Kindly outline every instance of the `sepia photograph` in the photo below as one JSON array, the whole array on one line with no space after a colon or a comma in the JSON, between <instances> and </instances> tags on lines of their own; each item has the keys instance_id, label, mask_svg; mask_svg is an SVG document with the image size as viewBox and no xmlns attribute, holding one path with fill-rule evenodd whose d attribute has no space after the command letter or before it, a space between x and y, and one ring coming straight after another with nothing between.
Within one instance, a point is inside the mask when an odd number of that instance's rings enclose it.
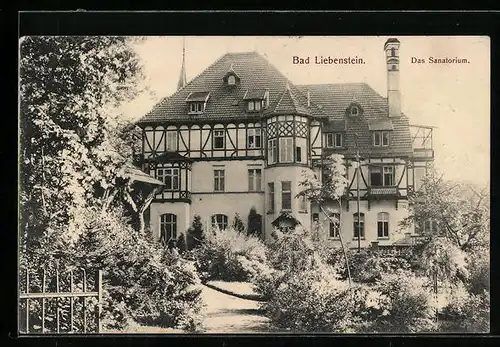
<instances>
[{"instance_id":1,"label":"sepia photograph","mask_svg":"<svg viewBox=\"0 0 500 347\"><path fill-rule=\"evenodd\" d=\"M286 334L309 333L353 334L490 333L490 40L488 36L391 36L23 36L19 41L19 190L18 332L20 336L90 334Z\"/></svg>"}]
</instances>

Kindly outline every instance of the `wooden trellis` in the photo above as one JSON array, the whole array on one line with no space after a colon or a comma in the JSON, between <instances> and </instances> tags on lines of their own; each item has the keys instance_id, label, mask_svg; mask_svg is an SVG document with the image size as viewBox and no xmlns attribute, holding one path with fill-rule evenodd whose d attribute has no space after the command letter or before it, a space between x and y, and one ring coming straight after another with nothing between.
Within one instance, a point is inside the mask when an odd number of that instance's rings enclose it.
<instances>
[{"instance_id":1,"label":"wooden trellis","mask_svg":"<svg viewBox=\"0 0 500 347\"><path fill-rule=\"evenodd\" d=\"M101 324L102 296L102 271L100 270L94 275L93 290L89 290L89 279L85 270L71 271L61 274L56 269L54 278L47 282L47 271L42 269L41 284L37 285L38 291L32 291L32 286L30 282L37 275L26 269L21 272L25 282L20 289L19 302L19 332L27 334L36 333L55 333L59 334L72 333L98 333L102 331ZM49 317L46 311L50 308L54 308L55 302L55 322L53 315ZM69 288L63 291L60 285L61 280L69 283ZM38 303L41 307L40 312L32 308L34 303ZM81 275L81 281L75 281L75 272ZM32 319L41 324L35 329ZM48 322L52 323L53 330L46 326ZM69 301L69 308L62 305ZM62 320L64 320L65 330L61 326ZM75 324L76 320L80 323L78 329ZM89 322L88 316L94 322Z\"/></svg>"}]
</instances>

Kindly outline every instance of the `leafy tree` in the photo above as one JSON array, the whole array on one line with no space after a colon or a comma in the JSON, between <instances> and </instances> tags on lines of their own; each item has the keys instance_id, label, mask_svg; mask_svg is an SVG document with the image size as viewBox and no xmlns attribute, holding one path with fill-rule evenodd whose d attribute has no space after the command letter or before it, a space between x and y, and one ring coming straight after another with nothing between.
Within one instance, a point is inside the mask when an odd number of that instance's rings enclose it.
<instances>
[{"instance_id":1,"label":"leafy tree","mask_svg":"<svg viewBox=\"0 0 500 347\"><path fill-rule=\"evenodd\" d=\"M341 199L345 192L348 182L346 176L346 169L343 156L338 154L332 154L324 160L323 182L312 169L307 169L303 171L303 180L298 184L304 189L296 196L304 196L309 200L318 204L321 211L329 221L338 225L341 246L343 250L349 282L351 285L351 276L348 257L344 243L341 229L342 225L341 221L342 217L342 203ZM325 210L325 204L333 200L338 204L340 213L340 219L334 218Z\"/></svg>"},{"instance_id":2,"label":"leafy tree","mask_svg":"<svg viewBox=\"0 0 500 347\"><path fill-rule=\"evenodd\" d=\"M489 217L490 213L489 202L489 191L486 187L481 189L469 183L445 181L434 170L424 178L421 189L409 197L409 202L412 207L409 217L402 221L403 226L414 225L424 237L431 239L442 235L451 241L458 247L464 251L469 252L481 251L486 253L489 242ZM436 221L439 232L436 236L434 228L425 228L425 223L431 220Z\"/></svg>"},{"instance_id":3,"label":"leafy tree","mask_svg":"<svg viewBox=\"0 0 500 347\"><path fill-rule=\"evenodd\" d=\"M138 82L142 76L138 60L130 44L130 39L122 37L24 37L20 43L20 184L21 228L24 241L33 241L46 252L52 247L63 246L75 241L82 229L82 211L89 206L99 205L103 210L109 208L116 194L113 189L126 181L122 171L124 165L131 162L132 150L125 134L127 124L120 119L117 109L122 102L139 94ZM44 245L41 236L49 237Z\"/></svg>"},{"instance_id":4,"label":"leafy tree","mask_svg":"<svg viewBox=\"0 0 500 347\"><path fill-rule=\"evenodd\" d=\"M203 240L203 224L200 216L199 215L195 215L191 226L188 230L188 248L191 249L199 247L202 244Z\"/></svg>"},{"instance_id":5,"label":"leafy tree","mask_svg":"<svg viewBox=\"0 0 500 347\"><path fill-rule=\"evenodd\" d=\"M233 220L232 226L234 230L241 233L242 232L245 230L245 227L241 218L237 212Z\"/></svg>"},{"instance_id":6,"label":"leafy tree","mask_svg":"<svg viewBox=\"0 0 500 347\"><path fill-rule=\"evenodd\" d=\"M262 231L262 215L258 214L254 206L251 207L248 217L248 223L247 234L250 236L254 236L261 237Z\"/></svg>"}]
</instances>

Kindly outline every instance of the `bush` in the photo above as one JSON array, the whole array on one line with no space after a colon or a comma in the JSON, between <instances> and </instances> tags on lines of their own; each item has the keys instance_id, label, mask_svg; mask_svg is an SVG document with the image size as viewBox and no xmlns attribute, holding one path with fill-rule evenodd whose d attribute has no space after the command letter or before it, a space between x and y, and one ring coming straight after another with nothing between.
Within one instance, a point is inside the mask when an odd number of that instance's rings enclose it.
<instances>
[{"instance_id":1,"label":"bush","mask_svg":"<svg viewBox=\"0 0 500 347\"><path fill-rule=\"evenodd\" d=\"M484 291L480 294L461 293L463 294L454 296L448 305L443 308L440 317L441 323L440 330L444 332L463 332L470 333L489 332L490 328L490 295L488 291Z\"/></svg>"},{"instance_id":2,"label":"bush","mask_svg":"<svg viewBox=\"0 0 500 347\"><path fill-rule=\"evenodd\" d=\"M139 235L124 220L123 216L117 213L108 212L90 211L85 222L86 230L74 246L74 264L92 271L103 270L103 287L105 291L105 301L103 309L106 324L109 329L123 328L128 318L141 322L163 326L191 330L196 329L201 321L200 311L202 307L201 290L197 286L199 279L193 266L174 257L158 243L143 235Z\"/></svg>"},{"instance_id":3,"label":"bush","mask_svg":"<svg viewBox=\"0 0 500 347\"><path fill-rule=\"evenodd\" d=\"M199 248L194 251L194 256L196 260L196 266L202 277L205 280L242 281L249 281L259 273L265 270L267 261L266 256L266 250L264 245L257 237L247 236L232 229L221 230L215 229L205 235L204 242Z\"/></svg>"},{"instance_id":4,"label":"bush","mask_svg":"<svg viewBox=\"0 0 500 347\"><path fill-rule=\"evenodd\" d=\"M187 249L190 250L198 247L202 244L203 236L203 224L200 216L195 214L192 224L188 230L187 235Z\"/></svg>"},{"instance_id":5,"label":"bush","mask_svg":"<svg viewBox=\"0 0 500 347\"><path fill-rule=\"evenodd\" d=\"M407 271L400 271L394 274L385 275L373 286L363 286L358 294L365 299L357 301L361 303L356 309L357 327L358 332L381 332L394 333L417 332L427 332L435 330L433 319L433 310L431 304L431 294L427 289L427 279L418 277Z\"/></svg>"},{"instance_id":6,"label":"bush","mask_svg":"<svg viewBox=\"0 0 500 347\"><path fill-rule=\"evenodd\" d=\"M402 256L391 254L383 255L376 251L364 250L356 254L352 252L349 256L349 260L351 268L351 274L353 281L360 283L374 283L378 280L381 280L384 274L393 274L400 270L410 270L410 263ZM347 274L343 274L345 278Z\"/></svg>"},{"instance_id":7,"label":"bush","mask_svg":"<svg viewBox=\"0 0 500 347\"><path fill-rule=\"evenodd\" d=\"M241 218L237 212L233 220L232 228L236 231L240 233L242 233L245 229L245 227Z\"/></svg>"},{"instance_id":8,"label":"bush","mask_svg":"<svg viewBox=\"0 0 500 347\"><path fill-rule=\"evenodd\" d=\"M257 237L262 238L262 216L256 212L255 206L254 208L253 206L250 210L248 217L248 223L247 234L252 236L256 236Z\"/></svg>"},{"instance_id":9,"label":"bush","mask_svg":"<svg viewBox=\"0 0 500 347\"><path fill-rule=\"evenodd\" d=\"M485 291L490 292L490 266L487 258L475 255L469 262L469 277L467 283L467 288L470 294L481 295Z\"/></svg>"},{"instance_id":10,"label":"bush","mask_svg":"<svg viewBox=\"0 0 500 347\"><path fill-rule=\"evenodd\" d=\"M267 283L272 287L266 291L272 294L262 306L270 320L275 326L289 330L301 332L347 332L352 324L352 320L353 303L350 291L345 281L339 281L329 266L324 264L313 271L291 272L276 284L276 278L270 277ZM263 289L262 284L267 282L260 280L259 292Z\"/></svg>"}]
</instances>

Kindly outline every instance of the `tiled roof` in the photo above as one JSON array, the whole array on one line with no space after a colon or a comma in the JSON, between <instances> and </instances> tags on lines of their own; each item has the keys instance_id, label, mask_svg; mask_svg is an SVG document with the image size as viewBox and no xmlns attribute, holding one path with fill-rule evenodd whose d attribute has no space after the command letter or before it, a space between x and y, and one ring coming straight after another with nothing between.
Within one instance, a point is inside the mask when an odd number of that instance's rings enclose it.
<instances>
[{"instance_id":1,"label":"tiled roof","mask_svg":"<svg viewBox=\"0 0 500 347\"><path fill-rule=\"evenodd\" d=\"M274 111L288 83L296 103L302 108L307 108L307 97L295 86L277 69L262 56L256 52L249 52L245 53L228 53L222 56L191 81L183 88L161 101L144 117L140 120L139 124L158 122L175 122L205 120L226 120L247 118L260 118L262 114ZM261 112L246 112L246 103L242 101L246 91L261 90L269 89L269 107ZM203 114L188 115L188 107L185 100L190 93L210 91L210 95ZM236 71L240 79L240 83L232 86L225 85L223 79L231 67ZM309 110L313 115L321 116L323 111L312 105Z\"/></svg>"},{"instance_id":2,"label":"tiled roof","mask_svg":"<svg viewBox=\"0 0 500 347\"><path fill-rule=\"evenodd\" d=\"M342 132L347 130L346 125L346 121L344 120L326 120L324 123L323 127L323 131L326 132Z\"/></svg>"},{"instance_id":3,"label":"tiled roof","mask_svg":"<svg viewBox=\"0 0 500 347\"><path fill-rule=\"evenodd\" d=\"M298 113L307 115L311 114L306 106L302 105L298 100L290 88L288 84L286 88L280 98L276 106L273 111L274 114L285 114Z\"/></svg>"},{"instance_id":4,"label":"tiled roof","mask_svg":"<svg viewBox=\"0 0 500 347\"><path fill-rule=\"evenodd\" d=\"M373 147L369 124L389 121L387 99L381 96L365 83L345 83L343 84L332 84L298 85L297 87L305 93L309 92L311 102L320 107L329 121L346 120L345 149L341 150L336 149L335 152L353 156L356 152L356 134L358 134L358 142L360 154L366 153L373 157L388 155L412 155L411 137L409 127L409 119L403 114L399 117L389 119L393 127L390 139L390 147ZM360 116L346 116L346 110L352 103L360 105L363 111ZM330 150L326 149L324 153L328 154Z\"/></svg>"},{"instance_id":5,"label":"tiled roof","mask_svg":"<svg viewBox=\"0 0 500 347\"><path fill-rule=\"evenodd\" d=\"M264 99L266 89L251 89L253 90L248 90L245 94L243 100L251 100L260 99L260 100Z\"/></svg>"},{"instance_id":6,"label":"tiled roof","mask_svg":"<svg viewBox=\"0 0 500 347\"><path fill-rule=\"evenodd\" d=\"M206 102L210 95L210 92L191 92L186 99L186 101L195 102Z\"/></svg>"},{"instance_id":7,"label":"tiled roof","mask_svg":"<svg viewBox=\"0 0 500 347\"><path fill-rule=\"evenodd\" d=\"M394 130L391 119L385 118L387 119L374 119L368 120L368 126L370 131L390 130Z\"/></svg>"},{"instance_id":8,"label":"tiled roof","mask_svg":"<svg viewBox=\"0 0 500 347\"><path fill-rule=\"evenodd\" d=\"M137 168L132 166L125 166L124 169L125 176L129 177L132 181L142 182L160 186L163 186L164 184L163 182L158 180Z\"/></svg>"}]
</instances>

